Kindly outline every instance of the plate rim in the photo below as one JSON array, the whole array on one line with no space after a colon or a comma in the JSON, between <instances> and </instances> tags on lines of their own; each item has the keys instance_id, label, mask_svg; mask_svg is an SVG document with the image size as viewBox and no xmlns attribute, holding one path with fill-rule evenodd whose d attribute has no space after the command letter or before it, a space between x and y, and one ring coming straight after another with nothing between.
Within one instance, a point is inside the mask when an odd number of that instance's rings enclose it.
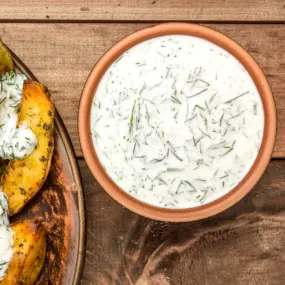
<instances>
[{"instance_id":1,"label":"plate rim","mask_svg":"<svg viewBox=\"0 0 285 285\"><path fill-rule=\"evenodd\" d=\"M78 254L76 262L76 266L73 277L72 284L70 285L79 285L81 281L85 261L86 249L86 213L84 191L83 192L82 180L75 152L72 143L62 119L55 105L55 125L57 129L59 135L65 147L66 152L69 160L72 172L77 189L78 207L79 221L79 235ZM12 56L15 67L16 67L24 71L24 72L29 78L38 82L40 81L36 77L27 66L10 48L5 45L10 52Z\"/></svg>"}]
</instances>

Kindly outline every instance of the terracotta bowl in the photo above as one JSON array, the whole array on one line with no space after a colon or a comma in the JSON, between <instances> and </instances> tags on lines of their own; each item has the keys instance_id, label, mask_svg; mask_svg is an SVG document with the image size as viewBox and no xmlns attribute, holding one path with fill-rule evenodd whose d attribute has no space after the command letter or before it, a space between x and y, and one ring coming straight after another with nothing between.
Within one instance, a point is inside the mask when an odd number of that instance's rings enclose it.
<instances>
[{"instance_id":1,"label":"terracotta bowl","mask_svg":"<svg viewBox=\"0 0 285 285\"><path fill-rule=\"evenodd\" d=\"M84 87L80 103L78 120L81 145L85 159L91 171L97 180L109 195L125 207L143 216L158 220L178 222L185 221L192 221L208 217L218 213L228 208L236 203L246 195L254 186L261 177L267 166L270 160L274 145L276 133L276 111L273 96L269 85L264 74L253 58L238 44L228 37L216 31L209 28L193 24L181 23L167 23L140 30L124 38L105 53L95 66L91 72ZM254 81L262 100L265 115L264 134L259 153L253 165L248 173L240 183L232 190L220 198L210 203L192 208L178 209L168 209L156 207L142 202L134 198L125 192L116 185L107 174L100 163L93 145L90 130L90 118L92 101L97 87L102 77L111 64L123 53L135 45L141 42L152 38L172 34L179 34L195 36L202 38L214 43L227 51L237 58L246 69Z\"/></svg>"}]
</instances>

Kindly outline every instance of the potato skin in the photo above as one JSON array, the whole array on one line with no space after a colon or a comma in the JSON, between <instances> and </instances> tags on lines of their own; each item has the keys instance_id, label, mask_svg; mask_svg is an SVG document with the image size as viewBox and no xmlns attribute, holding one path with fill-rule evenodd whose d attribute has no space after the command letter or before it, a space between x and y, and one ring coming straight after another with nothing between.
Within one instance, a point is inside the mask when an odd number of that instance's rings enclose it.
<instances>
[{"instance_id":1,"label":"potato skin","mask_svg":"<svg viewBox=\"0 0 285 285\"><path fill-rule=\"evenodd\" d=\"M3 43L2 43L0 39L0 76L7 72L15 70L14 69L14 65L12 57L10 53Z\"/></svg>"},{"instance_id":2,"label":"potato skin","mask_svg":"<svg viewBox=\"0 0 285 285\"><path fill-rule=\"evenodd\" d=\"M44 226L39 222L32 220L28 220L20 222L10 225L14 232L14 251L5 276L0 283L0 285L33 285L38 278L44 263L46 254L46 239L45 235Z\"/></svg>"},{"instance_id":3,"label":"potato skin","mask_svg":"<svg viewBox=\"0 0 285 285\"><path fill-rule=\"evenodd\" d=\"M20 160L14 160L10 161L6 169L2 191L7 195L9 203L9 210L10 216L14 215L22 210L22 209L33 197L41 188L49 172L54 146L54 140L53 136L54 126L54 106L49 95L47 88L43 85L35 81L29 80L24 82L23 91L23 98L19 113L19 118L18 125L24 122L28 125L35 134L38 140L38 144L31 154Z\"/></svg>"}]
</instances>

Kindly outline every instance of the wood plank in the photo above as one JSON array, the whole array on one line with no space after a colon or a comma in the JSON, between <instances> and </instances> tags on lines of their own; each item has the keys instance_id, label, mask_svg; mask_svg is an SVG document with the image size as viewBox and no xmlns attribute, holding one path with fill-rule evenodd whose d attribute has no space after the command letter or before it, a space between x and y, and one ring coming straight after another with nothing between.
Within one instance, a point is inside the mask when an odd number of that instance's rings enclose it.
<instances>
[{"instance_id":1,"label":"wood plank","mask_svg":"<svg viewBox=\"0 0 285 285\"><path fill-rule=\"evenodd\" d=\"M84 0L74 1L70 0L54 1L50 0L40 1L33 0L25 1L15 0L13 1L6 0L1 1L0 12L0 19L5 20L40 20L57 21L61 20L70 21L149 21L168 21L172 20L179 21L285 21L284 0L278 0L202 0L198 1L192 0L181 0L177 1L169 0L101 0Z\"/></svg>"},{"instance_id":2,"label":"wood plank","mask_svg":"<svg viewBox=\"0 0 285 285\"><path fill-rule=\"evenodd\" d=\"M49 87L58 109L65 123L78 156L82 156L77 129L77 112L79 100L84 83L90 71L95 63L106 50L124 36L149 25L148 24L25 24L0 24L0 35L8 46L26 63L39 79ZM285 157L285 79L285 40L285 32L284 25L272 24L265 25L251 24L211 24L209 26L229 35L247 49L262 67L270 82L273 90L276 102L279 128L278 129L277 140L273 156L276 158Z\"/></svg>"},{"instance_id":3,"label":"wood plank","mask_svg":"<svg viewBox=\"0 0 285 285\"><path fill-rule=\"evenodd\" d=\"M272 161L258 185L243 199L236 205L220 214L202 221L174 224L162 222L156 222L139 216L129 211L110 198L98 184L91 174L84 160L79 161L85 192L87 216L87 247L85 267L81 285L105 284L112 285L167 285L171 284L180 285L224 285L233 284L246 285L250 284L283 285L285 278L285 259L284 255L285 221L285 160Z\"/></svg>"}]
</instances>

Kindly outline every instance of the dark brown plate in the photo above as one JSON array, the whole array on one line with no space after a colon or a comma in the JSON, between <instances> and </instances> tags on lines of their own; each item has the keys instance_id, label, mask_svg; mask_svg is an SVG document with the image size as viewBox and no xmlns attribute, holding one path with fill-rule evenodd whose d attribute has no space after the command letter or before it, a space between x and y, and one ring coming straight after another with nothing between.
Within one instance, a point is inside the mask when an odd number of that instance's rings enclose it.
<instances>
[{"instance_id":1,"label":"dark brown plate","mask_svg":"<svg viewBox=\"0 0 285 285\"><path fill-rule=\"evenodd\" d=\"M29 218L36 218L42 220L46 228L48 245L47 255L45 264L37 285L76 285L80 283L81 275L84 261L85 245L85 222L84 199L80 176L74 152L69 138L63 123L58 113L56 111L55 122L55 149L50 172L47 181L37 196L25 207L23 211L12 219L12 222ZM24 74L30 79L37 80L33 74L13 52L11 52L15 65L17 71Z\"/></svg>"}]
</instances>

